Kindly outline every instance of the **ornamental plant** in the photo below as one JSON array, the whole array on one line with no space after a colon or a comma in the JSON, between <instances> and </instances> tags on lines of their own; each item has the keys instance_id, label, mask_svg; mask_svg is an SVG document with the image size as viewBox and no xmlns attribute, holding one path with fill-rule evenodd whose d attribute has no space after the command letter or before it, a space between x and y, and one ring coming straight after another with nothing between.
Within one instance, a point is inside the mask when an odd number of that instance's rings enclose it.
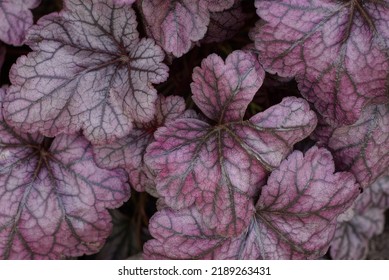
<instances>
[{"instance_id":1,"label":"ornamental plant","mask_svg":"<svg viewBox=\"0 0 389 280\"><path fill-rule=\"evenodd\" d=\"M0 259L53 259L76 258L113 259L133 258L158 259L362 259L367 257L370 239L384 231L385 212L389 203L389 0L225 0L167 0L0 0Z\"/></svg>"}]
</instances>

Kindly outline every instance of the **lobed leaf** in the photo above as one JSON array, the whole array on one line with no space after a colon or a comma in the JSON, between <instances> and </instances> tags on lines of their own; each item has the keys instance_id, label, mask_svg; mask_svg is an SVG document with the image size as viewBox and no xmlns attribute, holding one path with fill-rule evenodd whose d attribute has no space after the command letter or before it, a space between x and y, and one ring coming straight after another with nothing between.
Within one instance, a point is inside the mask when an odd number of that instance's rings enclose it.
<instances>
[{"instance_id":1,"label":"lobed leaf","mask_svg":"<svg viewBox=\"0 0 389 280\"><path fill-rule=\"evenodd\" d=\"M129 133L133 122L147 122L153 118L155 111L155 102L157 95L152 83L159 83L167 79L167 66L162 63L164 56L163 51L150 39L140 39L136 27L136 15L129 5L114 5L111 0L106 1L100 0L66 0L64 10L60 13L50 14L40 19L37 25L33 26L28 33L27 43L34 50L26 56L20 57L10 72L11 86L4 105L6 117L10 124L27 132L40 132L47 136L55 136L61 133L73 133L82 129L87 139L96 144L108 143Z\"/></svg>"},{"instance_id":2,"label":"lobed leaf","mask_svg":"<svg viewBox=\"0 0 389 280\"><path fill-rule=\"evenodd\" d=\"M349 207L359 193L358 187L352 174L347 172L334 173L334 165L330 151L313 147L304 155L298 151L293 152L270 176L267 185L263 187L262 192L256 207L256 214L252 217L248 227L240 236L229 238L218 235L217 231L208 227L203 215L194 207L177 211L166 208L154 215L150 222L150 232L155 239L148 241L144 247L144 258L149 259L307 259L313 259L324 255L329 246L334 233L337 217Z\"/></svg>"},{"instance_id":3,"label":"lobed leaf","mask_svg":"<svg viewBox=\"0 0 389 280\"><path fill-rule=\"evenodd\" d=\"M330 254L333 259L364 259L367 255L369 247L369 240L374 236L382 233L384 229L385 219L384 211L389 207L389 176L385 176L380 178L360 195L357 199L352 208L354 212L354 216L349 220L338 223L334 238L331 243Z\"/></svg>"},{"instance_id":4,"label":"lobed leaf","mask_svg":"<svg viewBox=\"0 0 389 280\"><path fill-rule=\"evenodd\" d=\"M108 212L105 208L112 208L120 206L130 196L130 190L126 180L126 174L121 170L108 170L98 168L94 162L90 143L81 136L77 135L61 135L56 137L48 148L51 140L38 134L20 134L6 124L1 116L0 124L0 259L60 259L66 256L76 256L95 253L102 247L111 230L111 219ZM0 94L1 100L4 94L2 89Z\"/></svg>"},{"instance_id":5,"label":"lobed leaf","mask_svg":"<svg viewBox=\"0 0 389 280\"><path fill-rule=\"evenodd\" d=\"M234 4L234 0L220 1L222 0L201 0L197 1L185 0L141 0L139 5L141 9L148 28L152 36L162 47L168 53L172 53L174 56L179 57L188 52L194 42L201 40L206 33L210 18L210 12L222 11L229 8Z\"/></svg>"},{"instance_id":6,"label":"lobed leaf","mask_svg":"<svg viewBox=\"0 0 389 280\"><path fill-rule=\"evenodd\" d=\"M247 121L242 120L245 109L263 81L264 72L256 63L255 57L248 53L237 51L228 56L225 64L216 55L211 55L203 61L202 68L196 68L193 75L194 81L192 88L195 102L206 115L219 122L213 126L201 120L190 118L181 118L155 131L155 141L146 149L145 162L157 173L156 186L158 193L164 198L167 205L175 209L187 208L194 204L204 218L205 223L212 228L216 227L219 234L227 236L237 236L247 227L254 212L253 196L257 194L269 171L277 167L289 152L294 144L309 135L316 125L316 117L304 100L296 98L286 98L279 104L270 108L264 112L257 114Z\"/></svg>"},{"instance_id":7,"label":"lobed leaf","mask_svg":"<svg viewBox=\"0 0 389 280\"><path fill-rule=\"evenodd\" d=\"M295 76L302 94L315 105L316 109L325 117L342 124L351 124L357 121L364 107L371 104L389 103L388 94L389 63L388 58L389 52L389 0L369 0L365 1L355 0L344 1L332 0L304 0L300 1L286 0L277 1L265 0L256 0L257 14L266 22L260 22L253 31L253 37L256 47L260 53L260 60L267 71L285 76Z\"/></svg>"},{"instance_id":8,"label":"lobed leaf","mask_svg":"<svg viewBox=\"0 0 389 280\"><path fill-rule=\"evenodd\" d=\"M36 7L40 4L41 0L2 0L0 3L0 40L7 44L18 46L22 45L24 42L27 30L30 28L33 23L33 18L32 14L30 10Z\"/></svg>"}]
</instances>

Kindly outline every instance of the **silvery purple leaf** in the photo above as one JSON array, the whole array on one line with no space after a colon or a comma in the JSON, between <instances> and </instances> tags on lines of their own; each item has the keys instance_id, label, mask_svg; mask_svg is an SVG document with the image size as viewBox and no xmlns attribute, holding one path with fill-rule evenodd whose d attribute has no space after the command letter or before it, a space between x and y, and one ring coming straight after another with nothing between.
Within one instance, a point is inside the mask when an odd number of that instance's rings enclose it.
<instances>
[{"instance_id":1,"label":"silvery purple leaf","mask_svg":"<svg viewBox=\"0 0 389 280\"><path fill-rule=\"evenodd\" d=\"M6 124L1 116L0 124L0 259L60 259L66 256L77 256L95 253L101 248L111 229L111 218L106 208L118 207L129 198L130 192L129 186L126 182L127 177L123 170L107 170L98 168L94 162L90 143L83 137L79 135L60 135L53 139L45 138L38 134L20 134ZM3 97L5 91L0 88L0 101Z\"/></svg>"},{"instance_id":2,"label":"silvery purple leaf","mask_svg":"<svg viewBox=\"0 0 389 280\"><path fill-rule=\"evenodd\" d=\"M146 23L146 25L152 36L163 48L168 53L172 53L174 56L179 57L188 52L194 42L201 40L206 33L210 18L210 12L222 11L229 8L234 4L234 0L201 0L197 1L187 0L141 0L139 5Z\"/></svg>"},{"instance_id":3,"label":"silvery purple leaf","mask_svg":"<svg viewBox=\"0 0 389 280\"><path fill-rule=\"evenodd\" d=\"M385 103L389 102L388 94L389 86L388 80L389 74L389 5L389 0L346 1L332 0L282 0L278 1L268 0L256 0L257 14L265 21L259 23L253 31L253 38L260 55L260 59L267 71L285 76L295 76L301 92L315 107L325 117L342 124L351 124L357 121L363 110L367 105Z\"/></svg>"},{"instance_id":4,"label":"silvery purple leaf","mask_svg":"<svg viewBox=\"0 0 389 280\"><path fill-rule=\"evenodd\" d=\"M30 10L36 7L40 4L41 0L2 0L0 3L0 40L7 44L18 46L23 44L27 30L30 28L33 23L33 18L32 14Z\"/></svg>"},{"instance_id":5,"label":"silvery purple leaf","mask_svg":"<svg viewBox=\"0 0 389 280\"><path fill-rule=\"evenodd\" d=\"M155 239L147 242L144 247L144 257L148 259L315 259L325 254L329 246L334 233L337 217L349 207L359 193L353 174L346 172L334 173L334 164L330 152L322 148L313 147L304 155L298 151L293 152L269 177L267 185L262 188L262 192L256 207L256 211L247 228L240 236L229 238L221 236L213 229L209 228L204 220L204 215L194 207L177 211L166 208L157 213L150 221L150 232Z\"/></svg>"},{"instance_id":6,"label":"silvery purple leaf","mask_svg":"<svg viewBox=\"0 0 389 280\"><path fill-rule=\"evenodd\" d=\"M164 54L161 48L151 39L139 39L135 13L130 6L113 4L111 0L106 1L100 0L64 0L64 11L45 16L39 20L38 24L31 28L27 37L27 44L34 50L26 56L22 56L12 68L10 74L11 86L5 102L5 115L10 124L30 133L40 132L47 136L55 136L61 133L72 133L82 130L87 139L96 144L108 143L126 135L131 131L133 122L148 122L154 117L155 109L156 91L152 85L167 80L168 68L162 62Z\"/></svg>"},{"instance_id":7,"label":"silvery purple leaf","mask_svg":"<svg viewBox=\"0 0 389 280\"><path fill-rule=\"evenodd\" d=\"M360 118L354 125L337 127L333 132L328 142L328 146L333 153L337 166L343 170L349 171L353 173L362 187L366 188L389 170L389 105L381 105L377 106L370 106L365 109Z\"/></svg>"},{"instance_id":8,"label":"silvery purple leaf","mask_svg":"<svg viewBox=\"0 0 389 280\"><path fill-rule=\"evenodd\" d=\"M352 208L354 212L354 216L349 220L338 223L335 235L331 245L330 252L333 259L363 259L367 257L369 241L373 236L380 234L384 230L385 217L384 212L389 206L389 176L385 176L380 178L360 195L354 204Z\"/></svg>"},{"instance_id":9,"label":"silvery purple leaf","mask_svg":"<svg viewBox=\"0 0 389 280\"><path fill-rule=\"evenodd\" d=\"M202 62L202 66L194 69L192 88L194 101L204 114L215 121L214 125L198 119L182 118L158 129L155 134L156 141L149 145L145 158L147 165L157 173L156 182L157 191L165 200L166 204L175 209L181 209L194 205L204 217L205 222L211 229L216 227L219 234L227 236L237 236L247 227L254 212L253 196L257 194L269 171L277 167L292 149L293 144L303 139L312 132L316 124L316 117L304 100L296 98L286 98L279 104L270 108L246 121L242 120L245 110L262 83L264 74L255 57L250 52L236 51L227 57L226 62L216 55L211 55Z\"/></svg>"},{"instance_id":10,"label":"silvery purple leaf","mask_svg":"<svg viewBox=\"0 0 389 280\"><path fill-rule=\"evenodd\" d=\"M154 133L157 128L166 124L180 117L185 112L185 103L183 98L176 96L165 97L160 95L156 102L156 114L153 120L147 123L135 123L135 128L131 131L129 135L113 143L104 145L94 146L95 159L98 165L104 168L112 168L121 167L125 169L129 172L129 180L132 186L139 192L146 190L155 194L155 188L154 177L144 162L143 157L147 147L154 139Z\"/></svg>"}]
</instances>

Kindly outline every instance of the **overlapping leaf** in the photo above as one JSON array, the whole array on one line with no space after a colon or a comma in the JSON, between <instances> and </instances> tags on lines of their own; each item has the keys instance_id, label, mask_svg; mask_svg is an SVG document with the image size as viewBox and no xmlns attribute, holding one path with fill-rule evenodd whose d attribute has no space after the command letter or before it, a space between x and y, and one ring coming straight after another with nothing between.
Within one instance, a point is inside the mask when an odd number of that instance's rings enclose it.
<instances>
[{"instance_id":1,"label":"overlapping leaf","mask_svg":"<svg viewBox=\"0 0 389 280\"><path fill-rule=\"evenodd\" d=\"M106 170L98 168L93 161L91 145L81 136L73 136L61 135L56 137L49 148L50 139L44 137L37 134L18 134L1 119L0 126L0 259L40 259L44 258L57 259L67 256L75 256L97 252L102 246L111 229L111 219L106 209L120 206L129 196L129 187L127 183L125 172L121 170ZM1 100L4 92L0 92Z\"/></svg>"},{"instance_id":2,"label":"overlapping leaf","mask_svg":"<svg viewBox=\"0 0 389 280\"><path fill-rule=\"evenodd\" d=\"M351 171L355 176L362 187L366 187L372 184L379 177L385 173L389 167L389 105L380 105L378 106L370 106L366 108L359 121L350 126L344 126L334 129L328 142L328 146L333 153L337 166L343 170ZM329 128L324 127L324 129L329 130Z\"/></svg>"},{"instance_id":3,"label":"overlapping leaf","mask_svg":"<svg viewBox=\"0 0 389 280\"><path fill-rule=\"evenodd\" d=\"M187 0L140 0L140 6L147 25L150 32L153 37L163 48L166 52L171 53L175 56L179 57L188 52L193 42L201 40L206 33L210 18L210 12L221 11L230 7L234 4L234 0L201 0L197 1Z\"/></svg>"},{"instance_id":4,"label":"overlapping leaf","mask_svg":"<svg viewBox=\"0 0 389 280\"><path fill-rule=\"evenodd\" d=\"M253 33L256 47L260 52L261 61L266 70L285 76L296 76L301 92L309 101L313 102L316 108L323 116L339 123L348 124L354 123L359 117L364 107L370 104L388 102L389 78L389 0L351 0L347 1L329 0L304 0L300 1L284 0L279 1L265 0L256 0L257 13L266 23L259 23Z\"/></svg>"},{"instance_id":5,"label":"overlapping leaf","mask_svg":"<svg viewBox=\"0 0 389 280\"><path fill-rule=\"evenodd\" d=\"M354 215L350 220L342 222L338 224L334 238L331 244L331 248L330 252L333 259L364 259L368 252L369 240L375 235L381 234L384 228L385 218L384 212L389 206L389 176L384 176L378 180L361 194L356 201L353 207Z\"/></svg>"},{"instance_id":6,"label":"overlapping leaf","mask_svg":"<svg viewBox=\"0 0 389 280\"><path fill-rule=\"evenodd\" d=\"M251 220L249 227L241 236L233 238L222 237L206 226L202 214L193 208L176 211L165 209L159 212L150 220L150 231L155 239L146 243L144 247L144 257L150 259L295 259L316 258L324 255L328 248L334 233L337 216L346 210L351 204L359 192L354 176L349 172L334 173L334 165L330 151L313 147L304 155L299 150L291 154L270 176L267 185L262 188L262 192L256 207L256 214Z\"/></svg>"},{"instance_id":7,"label":"overlapping leaf","mask_svg":"<svg viewBox=\"0 0 389 280\"><path fill-rule=\"evenodd\" d=\"M167 97L159 96L157 100L156 113L155 119L148 123L142 124L135 124L135 127L128 136L119 140L114 143L100 146L95 146L94 150L96 162L102 167L107 168L112 168L121 167L126 169L129 173L129 179L132 186L138 191L147 191L155 194L155 188L154 177L144 163L143 157L147 147L154 139L154 131L159 127L177 118L185 112L185 103L182 97L172 96Z\"/></svg>"},{"instance_id":8,"label":"overlapping leaf","mask_svg":"<svg viewBox=\"0 0 389 280\"><path fill-rule=\"evenodd\" d=\"M61 13L48 15L40 19L37 25L30 29L27 42L34 51L25 57L20 57L11 70L10 77L12 83L5 104L7 121L29 133L39 131L48 136L54 136L60 133L72 133L82 129L85 136L95 144L107 143L128 134L132 127L132 121L145 122L149 121L154 117L157 94L151 83L160 83L167 78L167 67L161 62L164 57L163 51L150 39L139 39L135 14L129 5L114 5L111 1L95 0L66 0L64 9Z\"/></svg>"},{"instance_id":9,"label":"overlapping leaf","mask_svg":"<svg viewBox=\"0 0 389 280\"><path fill-rule=\"evenodd\" d=\"M33 23L33 18L32 14L30 10L38 6L41 1L39 0L2 0L0 3L0 41L10 44L18 46L23 44L25 38L26 32Z\"/></svg>"},{"instance_id":10,"label":"overlapping leaf","mask_svg":"<svg viewBox=\"0 0 389 280\"><path fill-rule=\"evenodd\" d=\"M309 135L316 125L316 117L304 100L296 98L286 98L279 104L270 108L264 112L257 114L247 121L242 120L246 108L263 81L264 73L254 56L250 52L236 51L228 56L225 63L216 55L211 55L203 61L201 67L194 69L192 88L194 101L206 116L215 121L215 126L198 119L183 118L157 130L155 134L156 141L149 146L145 157L147 164L157 172L157 190L169 206L176 209L186 208L194 204L204 217L205 223L211 228L216 227L219 233L226 236L235 236L240 234L248 225L254 211L253 196L258 193L260 187L264 182L267 172L277 167L290 151L293 144Z\"/></svg>"}]
</instances>

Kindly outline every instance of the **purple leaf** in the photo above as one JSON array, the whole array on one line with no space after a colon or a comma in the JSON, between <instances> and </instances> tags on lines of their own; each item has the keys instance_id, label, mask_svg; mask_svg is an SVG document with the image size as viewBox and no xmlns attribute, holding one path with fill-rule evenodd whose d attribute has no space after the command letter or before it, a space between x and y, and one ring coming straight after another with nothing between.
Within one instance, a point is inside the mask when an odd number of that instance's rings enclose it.
<instances>
[{"instance_id":1,"label":"purple leaf","mask_svg":"<svg viewBox=\"0 0 389 280\"><path fill-rule=\"evenodd\" d=\"M229 9L221 12L212 12L210 15L210 20L207 32L205 36L202 41L204 43L221 42L229 39L239 32L244 25L247 19L253 15L243 11L242 0L237 0L233 6Z\"/></svg>"},{"instance_id":2,"label":"purple leaf","mask_svg":"<svg viewBox=\"0 0 389 280\"><path fill-rule=\"evenodd\" d=\"M359 117L364 107L370 104L388 103L389 77L389 63L388 59L389 51L389 4L388 0L366 1L304 0L300 1L284 0L277 1L267 0L256 0L257 13L267 24L259 23L253 33L256 47L260 52L260 59L267 71L285 76L296 76L301 92L309 101L313 102L316 108L323 116L339 123L348 124L354 123Z\"/></svg>"},{"instance_id":3,"label":"purple leaf","mask_svg":"<svg viewBox=\"0 0 389 280\"><path fill-rule=\"evenodd\" d=\"M129 173L129 179L132 186L139 192L147 190L155 193L154 177L145 165L143 159L147 147L154 139L154 131L159 127L181 116L185 109L185 103L182 97L172 96L166 97L160 96L157 100L156 115L152 121L144 124L136 123L134 128L127 137L121 139L111 144L103 145L94 147L95 159L98 165L104 168L112 168L121 167L126 169Z\"/></svg>"},{"instance_id":4,"label":"purple leaf","mask_svg":"<svg viewBox=\"0 0 389 280\"><path fill-rule=\"evenodd\" d=\"M210 119L217 120L217 124L213 126L201 120L190 118L181 118L157 130L154 136L156 141L149 145L145 158L146 162L157 174L157 191L173 209L181 209L195 204L203 216L205 223L210 227L216 227L219 234L227 236L238 236L248 225L254 210L252 197L257 194L269 171L277 167L290 151L293 144L305 138L316 126L316 117L304 100L295 98L285 98L282 103L254 116L248 121L242 120L246 108L263 81L264 72L257 64L256 58L249 53L237 51L228 56L225 63L215 55L211 55L203 61L202 67L194 70L192 87L195 103Z\"/></svg>"},{"instance_id":5,"label":"purple leaf","mask_svg":"<svg viewBox=\"0 0 389 280\"><path fill-rule=\"evenodd\" d=\"M337 217L349 207L359 192L354 176L349 172L334 173L334 165L330 151L313 147L304 155L299 150L291 154L270 176L267 185L263 187L262 192L256 207L256 214L252 218L248 228L242 235L234 238L228 238L220 236L214 230L207 227L203 219L203 215L193 208L176 211L164 209L157 213L150 221L150 232L155 239L147 242L144 247L144 257L150 259L307 259L313 259L324 255L328 248L334 233Z\"/></svg>"},{"instance_id":6,"label":"purple leaf","mask_svg":"<svg viewBox=\"0 0 389 280\"><path fill-rule=\"evenodd\" d=\"M331 153L324 149L313 147L303 156L302 152L296 151L283 162L280 167L271 174L267 186L263 187L257 206L257 218L263 226L259 227L258 234L264 247L261 251L264 258L277 259L316 258L325 254L332 239L335 229L337 216L345 211L359 194L358 186L353 175L347 172L334 173L335 169Z\"/></svg>"},{"instance_id":7,"label":"purple leaf","mask_svg":"<svg viewBox=\"0 0 389 280\"><path fill-rule=\"evenodd\" d=\"M31 26L33 23L33 18L32 14L30 10L36 7L40 4L41 0L2 0L0 3L0 40L7 44L11 44L17 46L22 45L24 41L26 32Z\"/></svg>"},{"instance_id":8,"label":"purple leaf","mask_svg":"<svg viewBox=\"0 0 389 280\"><path fill-rule=\"evenodd\" d=\"M355 176L362 187L366 187L370 185L379 177L388 171L389 163L389 107L386 105L370 106L365 109L360 119L354 125L340 127L335 129L328 143L328 147L333 151L334 157L338 167L344 170L352 172Z\"/></svg>"},{"instance_id":9,"label":"purple leaf","mask_svg":"<svg viewBox=\"0 0 389 280\"><path fill-rule=\"evenodd\" d=\"M163 48L168 53L172 53L174 56L179 57L188 52L194 42L201 40L205 35L210 18L210 12L220 11L229 8L233 5L234 0L201 0L197 1L187 0L140 0L140 6L148 28L152 36Z\"/></svg>"},{"instance_id":10,"label":"purple leaf","mask_svg":"<svg viewBox=\"0 0 389 280\"><path fill-rule=\"evenodd\" d=\"M257 60L251 53L242 51L236 51L227 57L225 63L217 54L212 54L202 61L201 66L194 69L192 77L194 82L191 85L193 96L192 98L196 104L207 117L218 122L219 124L229 122L242 120L248 105L263 82L264 76L264 72Z\"/></svg>"},{"instance_id":11,"label":"purple leaf","mask_svg":"<svg viewBox=\"0 0 389 280\"><path fill-rule=\"evenodd\" d=\"M376 181L373 185L366 189L358 198L353 206L354 215L350 220L342 222L338 224L334 238L331 244L331 248L330 252L333 259L363 259L367 256L369 241L373 236L382 233L384 228L385 218L384 212L389 206L389 176L384 176Z\"/></svg>"},{"instance_id":12,"label":"purple leaf","mask_svg":"<svg viewBox=\"0 0 389 280\"><path fill-rule=\"evenodd\" d=\"M120 170L106 170L98 168L93 161L91 145L81 136L73 136L61 135L56 137L50 145L51 140L37 134L18 134L0 118L0 206L0 259L57 259L72 256L95 253L101 248L111 229L111 219L106 209L120 206L129 196L130 192L124 171ZM1 100L3 96L3 90L0 90Z\"/></svg>"},{"instance_id":13,"label":"purple leaf","mask_svg":"<svg viewBox=\"0 0 389 280\"><path fill-rule=\"evenodd\" d=\"M30 29L27 42L34 51L27 56L20 57L11 70L10 77L12 83L5 103L6 117L10 124L28 132L40 132L47 136L54 136L60 133L73 133L82 129L86 138L96 144L103 144L127 135L132 128L132 121L147 122L153 118L155 111L156 90L150 83L159 83L166 80L168 68L162 62L164 55L162 50L150 39L138 39L137 24L134 11L127 5L113 5L111 1L95 0L66 0L64 10L58 14L54 13L41 18L37 25Z\"/></svg>"}]
</instances>

